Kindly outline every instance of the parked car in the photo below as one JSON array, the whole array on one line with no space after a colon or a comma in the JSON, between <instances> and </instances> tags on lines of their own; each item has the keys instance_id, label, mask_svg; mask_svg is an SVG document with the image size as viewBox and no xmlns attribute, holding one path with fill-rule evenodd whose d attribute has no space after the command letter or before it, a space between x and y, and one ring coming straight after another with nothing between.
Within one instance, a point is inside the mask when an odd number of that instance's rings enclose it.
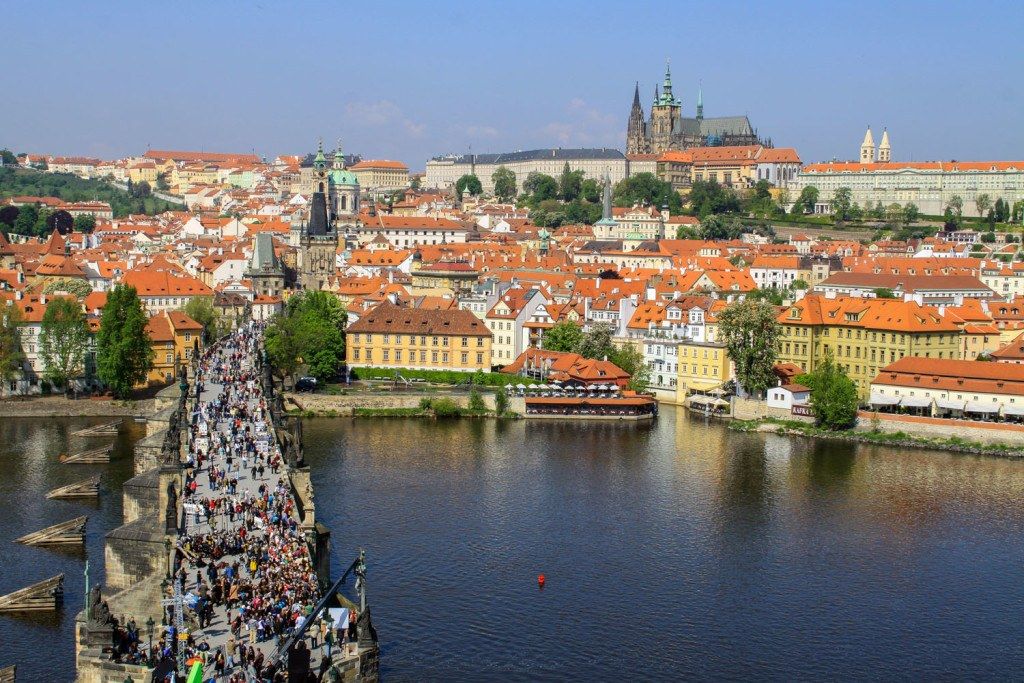
<instances>
[{"instance_id":1,"label":"parked car","mask_svg":"<svg viewBox=\"0 0 1024 683\"><path fill-rule=\"evenodd\" d=\"M300 392L314 392L317 388L318 383L316 377L305 376L298 379L295 385L295 391Z\"/></svg>"}]
</instances>

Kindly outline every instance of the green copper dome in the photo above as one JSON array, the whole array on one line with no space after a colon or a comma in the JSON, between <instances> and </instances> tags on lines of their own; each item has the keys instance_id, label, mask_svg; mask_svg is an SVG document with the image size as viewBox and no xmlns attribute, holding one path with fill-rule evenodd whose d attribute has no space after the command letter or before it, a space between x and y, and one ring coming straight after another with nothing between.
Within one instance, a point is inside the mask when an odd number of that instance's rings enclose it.
<instances>
[{"instance_id":1,"label":"green copper dome","mask_svg":"<svg viewBox=\"0 0 1024 683\"><path fill-rule=\"evenodd\" d=\"M333 169L329 171L329 178L332 183L336 185L358 185L358 178L351 172L344 169Z\"/></svg>"}]
</instances>

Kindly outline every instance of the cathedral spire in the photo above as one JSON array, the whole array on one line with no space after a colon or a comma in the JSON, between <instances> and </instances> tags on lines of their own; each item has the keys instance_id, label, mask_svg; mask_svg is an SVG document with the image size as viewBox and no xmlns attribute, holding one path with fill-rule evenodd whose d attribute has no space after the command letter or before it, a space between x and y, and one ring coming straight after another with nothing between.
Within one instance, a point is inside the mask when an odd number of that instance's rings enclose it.
<instances>
[{"instance_id":1,"label":"cathedral spire","mask_svg":"<svg viewBox=\"0 0 1024 683\"><path fill-rule=\"evenodd\" d=\"M611 185L610 176L607 169L605 173L603 192L603 203L602 220L607 222L612 220L612 206Z\"/></svg>"},{"instance_id":2,"label":"cathedral spire","mask_svg":"<svg viewBox=\"0 0 1024 683\"><path fill-rule=\"evenodd\" d=\"M883 128L883 134L878 149L878 161L887 163L891 161L891 148L889 139L887 129Z\"/></svg>"},{"instance_id":3,"label":"cathedral spire","mask_svg":"<svg viewBox=\"0 0 1024 683\"><path fill-rule=\"evenodd\" d=\"M656 106L660 104L660 97L659 88L657 84L655 84L654 89L654 97L653 106Z\"/></svg>"},{"instance_id":4,"label":"cathedral spire","mask_svg":"<svg viewBox=\"0 0 1024 683\"><path fill-rule=\"evenodd\" d=\"M635 86L635 90L633 104L633 108L635 109L641 106L640 104L639 87L638 80Z\"/></svg>"},{"instance_id":5,"label":"cathedral spire","mask_svg":"<svg viewBox=\"0 0 1024 683\"><path fill-rule=\"evenodd\" d=\"M666 63L666 69L665 76L662 88L663 93L662 98L666 104L677 104L673 97L670 67L670 62L667 58Z\"/></svg>"},{"instance_id":6,"label":"cathedral spire","mask_svg":"<svg viewBox=\"0 0 1024 683\"><path fill-rule=\"evenodd\" d=\"M334 154L333 163L333 169L344 169L344 156L341 141L339 138L337 147Z\"/></svg>"},{"instance_id":7,"label":"cathedral spire","mask_svg":"<svg viewBox=\"0 0 1024 683\"><path fill-rule=\"evenodd\" d=\"M699 84L698 91L696 107L696 117L699 121L703 119L703 105L702 90L702 86L703 85Z\"/></svg>"}]
</instances>

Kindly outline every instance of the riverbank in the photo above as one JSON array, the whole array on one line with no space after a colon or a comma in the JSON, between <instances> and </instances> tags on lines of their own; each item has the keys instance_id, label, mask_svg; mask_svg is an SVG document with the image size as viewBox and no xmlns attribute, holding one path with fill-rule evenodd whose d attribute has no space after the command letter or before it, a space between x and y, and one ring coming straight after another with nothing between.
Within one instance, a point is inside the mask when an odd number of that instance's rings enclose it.
<instances>
[{"instance_id":1,"label":"riverbank","mask_svg":"<svg viewBox=\"0 0 1024 683\"><path fill-rule=\"evenodd\" d=\"M297 393L284 393L285 406L290 414L306 417L413 417L479 416L496 415L495 393L480 391L479 396L483 403L483 409L469 407L470 394L466 392L449 392L415 393L359 391L345 394ZM515 417L525 413L525 404L522 397L509 396L505 417ZM451 414L457 409L459 415ZM430 407L426 407L425 401L430 403Z\"/></svg>"},{"instance_id":2,"label":"riverbank","mask_svg":"<svg viewBox=\"0 0 1024 683\"><path fill-rule=\"evenodd\" d=\"M1013 458L1024 458L1024 449L1019 446L1001 443L985 443L963 439L957 436L945 437L928 437L912 435L902 431L888 432L869 430L832 431L801 422L768 417L757 420L730 420L728 428L733 431L770 433L791 436L802 436L820 439L837 440L858 443L875 444L900 448L917 448Z\"/></svg>"},{"instance_id":3,"label":"riverbank","mask_svg":"<svg viewBox=\"0 0 1024 683\"><path fill-rule=\"evenodd\" d=\"M135 401L118 401L107 398L103 399L82 398L73 400L60 396L27 397L7 398L0 400L0 417L114 417L145 416L155 412L155 399L146 399Z\"/></svg>"}]
</instances>

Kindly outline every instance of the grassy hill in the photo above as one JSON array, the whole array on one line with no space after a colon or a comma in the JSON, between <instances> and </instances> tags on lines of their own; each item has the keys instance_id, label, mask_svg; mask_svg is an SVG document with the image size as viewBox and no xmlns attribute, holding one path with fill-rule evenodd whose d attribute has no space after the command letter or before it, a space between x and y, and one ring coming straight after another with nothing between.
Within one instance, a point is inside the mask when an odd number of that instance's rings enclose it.
<instances>
[{"instance_id":1,"label":"grassy hill","mask_svg":"<svg viewBox=\"0 0 1024 683\"><path fill-rule=\"evenodd\" d=\"M156 214L168 210L180 210L184 206L153 197L137 198L103 180L91 179L83 179L70 174L41 172L36 170L4 167L0 169L0 198L21 195L56 197L69 202L98 200L110 203L115 217L122 217L130 213L139 214Z\"/></svg>"}]
</instances>

